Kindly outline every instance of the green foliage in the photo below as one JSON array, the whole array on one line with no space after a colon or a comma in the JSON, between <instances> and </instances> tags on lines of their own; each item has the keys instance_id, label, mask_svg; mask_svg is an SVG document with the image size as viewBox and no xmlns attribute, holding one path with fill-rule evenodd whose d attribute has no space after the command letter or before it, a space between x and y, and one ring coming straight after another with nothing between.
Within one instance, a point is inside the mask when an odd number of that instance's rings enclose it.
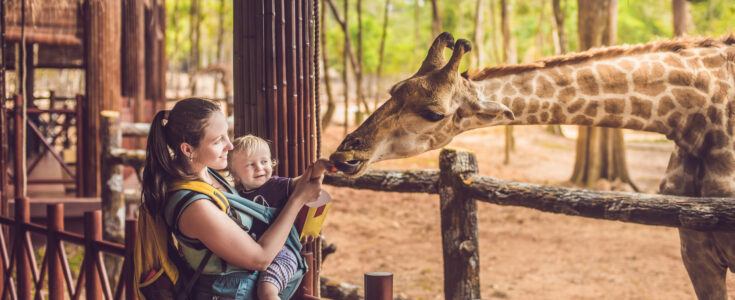
<instances>
[{"instance_id":1,"label":"green foliage","mask_svg":"<svg viewBox=\"0 0 735 300\"><path fill-rule=\"evenodd\" d=\"M430 0L391 0L391 5L383 71L386 76L411 74L417 69L433 39L431 31L432 19L431 4ZM517 47L519 61L535 60L555 54L551 36L554 30L551 0L508 0L513 6L511 28ZM620 0L618 4L618 44L634 44L670 38L673 33L671 0ZM690 35L718 36L735 30L735 0L696 0L689 3L693 24L688 31ZM167 52L169 64L172 68L185 69L192 46L189 11L193 0L180 0L167 3ZM377 72L385 1L363 1L363 23L364 73L369 74ZM448 31L458 38L472 39L474 30L476 0L455 0L451 1L437 1L444 31ZM201 59L203 66L217 59L216 47L220 1L200 0L202 20L201 35ZM483 14L484 48L488 65L498 64L493 54L493 44L501 52L502 43L500 29L500 0L484 0ZM337 71L342 69L343 32L335 20L331 10L325 5L327 16L326 40L330 67ZM572 52L578 50L577 29L577 0L562 0L561 6L565 14L565 29L567 36L567 49ZM355 0L332 0L342 17L344 1L349 1L349 33L352 40L352 52L357 56L357 16ZM231 61L233 15L232 1L226 0L224 9L225 23L224 50L225 62ZM490 17L491 11L495 11L495 17Z\"/></svg>"}]
</instances>

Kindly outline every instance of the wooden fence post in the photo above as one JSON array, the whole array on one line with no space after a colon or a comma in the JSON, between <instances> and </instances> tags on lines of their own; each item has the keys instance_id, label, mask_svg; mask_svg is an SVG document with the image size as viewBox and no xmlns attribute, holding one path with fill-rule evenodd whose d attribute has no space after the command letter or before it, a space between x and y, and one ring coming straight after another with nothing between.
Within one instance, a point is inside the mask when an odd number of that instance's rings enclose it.
<instances>
[{"instance_id":1,"label":"wooden fence post","mask_svg":"<svg viewBox=\"0 0 735 300\"><path fill-rule=\"evenodd\" d=\"M84 213L84 225L85 249L84 251L85 269L79 271L85 273L85 286L86 298L89 300L95 300L102 299L103 297L101 282L99 274L97 271L97 264L104 263L99 260L98 250L95 244L95 241L102 240L102 218L101 211L97 210Z\"/></svg>"},{"instance_id":2,"label":"wooden fence post","mask_svg":"<svg viewBox=\"0 0 735 300\"><path fill-rule=\"evenodd\" d=\"M27 233L26 226L30 221L30 206L29 199L25 197L17 197L15 203L15 224L13 230L15 251L16 267L17 293L17 299L30 299L32 294L33 287L31 279L31 263L27 253L25 239Z\"/></svg>"},{"instance_id":3,"label":"wooden fence post","mask_svg":"<svg viewBox=\"0 0 735 300\"><path fill-rule=\"evenodd\" d=\"M133 263L134 256L135 242L137 234L137 219L127 219L125 225L125 266L123 267L124 273L122 273L119 280L123 280L124 281L126 300L133 300L137 299L137 294L134 288L134 281L137 280Z\"/></svg>"},{"instance_id":4,"label":"wooden fence post","mask_svg":"<svg viewBox=\"0 0 735 300\"><path fill-rule=\"evenodd\" d=\"M62 246L56 232L63 231L64 227L64 203L47 204L47 224L48 228L47 235L46 254L48 266L48 290L49 300L64 299L64 278L60 253Z\"/></svg>"},{"instance_id":5,"label":"wooden fence post","mask_svg":"<svg viewBox=\"0 0 735 300\"><path fill-rule=\"evenodd\" d=\"M374 300L393 300L393 274L388 272L369 272L364 274L364 281L365 299Z\"/></svg>"},{"instance_id":6,"label":"wooden fence post","mask_svg":"<svg viewBox=\"0 0 735 300\"><path fill-rule=\"evenodd\" d=\"M84 123L85 109L85 97L81 95L76 95L75 114L76 144L76 162L75 166L76 184L76 197L82 197L85 193L85 189L84 185L86 181L87 172L86 172L84 167L85 151L84 141L90 138L85 135L84 127L86 127Z\"/></svg>"},{"instance_id":7,"label":"wooden fence post","mask_svg":"<svg viewBox=\"0 0 735 300\"><path fill-rule=\"evenodd\" d=\"M474 154L445 149L440 153L440 172L439 189L443 253L444 261L444 287L445 299L480 299L479 262L477 228L476 201L468 198L461 193L460 187L463 181L477 174L478 169Z\"/></svg>"},{"instance_id":8,"label":"wooden fence post","mask_svg":"<svg viewBox=\"0 0 735 300\"><path fill-rule=\"evenodd\" d=\"M102 182L101 191L101 204L104 222L104 237L108 240L119 242L124 241L125 209L125 198L123 188L123 177L122 166L110 160L112 150L121 147L122 141L122 135L119 123L119 112L107 110L100 112L100 128L101 150L102 157L101 162L101 178Z\"/></svg>"}]
</instances>

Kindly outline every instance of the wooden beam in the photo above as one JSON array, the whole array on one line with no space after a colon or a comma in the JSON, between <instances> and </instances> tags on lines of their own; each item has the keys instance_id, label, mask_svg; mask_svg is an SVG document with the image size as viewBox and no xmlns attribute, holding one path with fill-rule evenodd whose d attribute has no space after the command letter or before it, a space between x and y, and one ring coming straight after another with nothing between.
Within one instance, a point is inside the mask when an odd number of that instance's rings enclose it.
<instances>
[{"instance_id":1,"label":"wooden beam","mask_svg":"<svg viewBox=\"0 0 735 300\"><path fill-rule=\"evenodd\" d=\"M85 138L82 145L85 149L84 166L85 172L84 196L98 196L100 192L100 163L101 151L99 145L100 135L99 130L100 112L104 110L120 111L120 40L120 17L121 1L87 0L85 4L86 20L85 27L86 55L85 59L86 71L85 77L86 83L86 89Z\"/></svg>"}]
</instances>

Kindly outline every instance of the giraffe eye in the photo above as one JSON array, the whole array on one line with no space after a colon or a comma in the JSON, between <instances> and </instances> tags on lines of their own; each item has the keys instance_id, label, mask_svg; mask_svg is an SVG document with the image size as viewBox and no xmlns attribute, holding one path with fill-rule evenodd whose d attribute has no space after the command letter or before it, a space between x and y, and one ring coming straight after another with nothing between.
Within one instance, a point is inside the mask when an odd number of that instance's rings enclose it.
<instances>
[{"instance_id":1,"label":"giraffe eye","mask_svg":"<svg viewBox=\"0 0 735 300\"><path fill-rule=\"evenodd\" d=\"M445 115L431 111L432 110L424 110L419 113L420 116L427 120L431 122L436 122L441 120L445 118Z\"/></svg>"}]
</instances>

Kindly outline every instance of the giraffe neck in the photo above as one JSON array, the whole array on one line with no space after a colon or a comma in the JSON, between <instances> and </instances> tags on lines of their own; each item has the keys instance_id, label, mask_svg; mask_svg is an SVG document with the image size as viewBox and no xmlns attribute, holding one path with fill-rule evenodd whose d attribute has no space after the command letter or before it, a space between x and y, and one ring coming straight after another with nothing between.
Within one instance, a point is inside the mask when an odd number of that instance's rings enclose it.
<instances>
[{"instance_id":1,"label":"giraffe neck","mask_svg":"<svg viewBox=\"0 0 735 300\"><path fill-rule=\"evenodd\" d=\"M490 101L498 101L510 107L517 119L505 123L512 125L541 124L562 124L634 129L662 133L673 139L691 122L690 117L696 114L705 115L709 102L716 101L713 97L719 95L726 99L728 87L716 78L722 75L714 73L724 70L724 61L710 61L702 51L715 56L724 49L715 49L688 49L678 52L646 53L536 69L486 79L477 82L481 93Z\"/></svg>"}]
</instances>

